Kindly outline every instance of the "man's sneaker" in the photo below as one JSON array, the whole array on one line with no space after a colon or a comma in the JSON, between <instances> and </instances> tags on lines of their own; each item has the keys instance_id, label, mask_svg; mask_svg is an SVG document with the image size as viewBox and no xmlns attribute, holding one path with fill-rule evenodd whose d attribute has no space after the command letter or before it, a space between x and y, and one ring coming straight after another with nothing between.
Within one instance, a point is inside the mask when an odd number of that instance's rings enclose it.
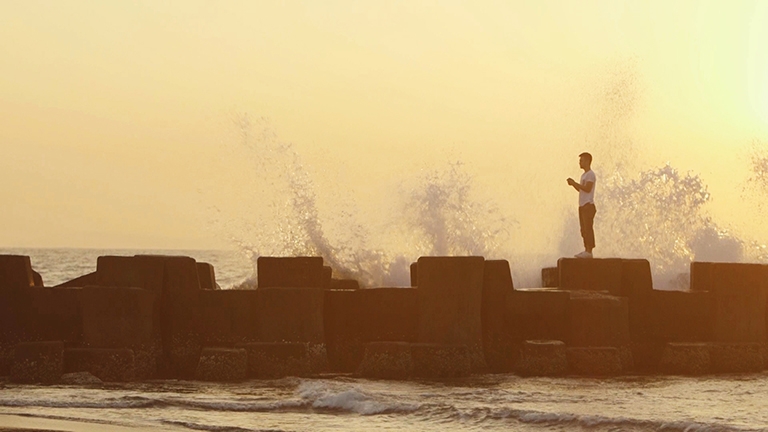
<instances>
[{"instance_id":1,"label":"man's sneaker","mask_svg":"<svg viewBox=\"0 0 768 432\"><path fill-rule=\"evenodd\" d=\"M575 255L576 258L593 258L592 252L584 251L580 253Z\"/></svg>"}]
</instances>

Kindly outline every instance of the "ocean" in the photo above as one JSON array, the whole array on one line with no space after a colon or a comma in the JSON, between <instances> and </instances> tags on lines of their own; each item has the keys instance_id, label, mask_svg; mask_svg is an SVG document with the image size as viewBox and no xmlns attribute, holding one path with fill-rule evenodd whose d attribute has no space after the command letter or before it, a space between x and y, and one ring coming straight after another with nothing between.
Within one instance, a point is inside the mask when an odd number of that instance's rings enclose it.
<instances>
[{"instance_id":1,"label":"ocean","mask_svg":"<svg viewBox=\"0 0 768 432\"><path fill-rule=\"evenodd\" d=\"M169 380L90 386L37 386L12 384L0 377L0 430L11 425L29 426L46 419L66 420L82 427L71 430L114 430L119 427L141 430L266 431L360 431L373 430L440 431L466 430L561 431L745 431L768 430L768 373L690 377L640 375L601 379L574 377L546 378L523 378L510 374L491 374L450 381L380 381L361 379L348 375L330 374L312 378L286 378L278 380L253 380L232 384ZM0 253L30 254L34 269L41 273L48 287L95 270L97 256L110 254L127 255L154 253L191 256L214 265L220 285L225 289L239 284L253 274L253 265L247 256L235 251L167 251L51 249L1 249Z\"/></svg>"}]
</instances>

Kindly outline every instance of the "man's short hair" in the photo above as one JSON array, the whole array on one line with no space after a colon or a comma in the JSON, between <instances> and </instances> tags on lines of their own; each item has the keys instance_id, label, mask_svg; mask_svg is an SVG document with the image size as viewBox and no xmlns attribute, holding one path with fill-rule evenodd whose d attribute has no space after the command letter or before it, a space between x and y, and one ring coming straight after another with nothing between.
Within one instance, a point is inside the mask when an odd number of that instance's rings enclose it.
<instances>
[{"instance_id":1,"label":"man's short hair","mask_svg":"<svg viewBox=\"0 0 768 432\"><path fill-rule=\"evenodd\" d=\"M592 161L592 156L591 154L587 152L584 152L580 154L579 157L583 157L587 159L587 161L591 163Z\"/></svg>"}]
</instances>

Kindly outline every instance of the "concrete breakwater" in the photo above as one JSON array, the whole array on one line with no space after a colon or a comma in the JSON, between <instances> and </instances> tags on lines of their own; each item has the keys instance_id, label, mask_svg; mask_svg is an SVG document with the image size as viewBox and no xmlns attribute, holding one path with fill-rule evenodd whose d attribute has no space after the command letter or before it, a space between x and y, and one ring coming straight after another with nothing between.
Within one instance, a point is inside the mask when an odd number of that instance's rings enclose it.
<instances>
[{"instance_id":1,"label":"concrete breakwater","mask_svg":"<svg viewBox=\"0 0 768 432\"><path fill-rule=\"evenodd\" d=\"M542 288L515 290L508 261L473 257L423 257L411 266L411 287L358 288L357 281L336 279L320 257L259 257L257 290L219 290L213 266L180 256L101 256L96 271L55 287L46 287L27 256L0 255L0 374L15 382L56 383L67 373L88 372L105 381L175 378L226 381L335 372L389 379L460 377L475 373L512 372L527 376L564 374L600 376L634 373L696 374L761 371L768 364L768 265L692 262L690 291L654 291L648 261L639 259L559 259L557 267L542 269Z\"/></svg>"}]
</instances>

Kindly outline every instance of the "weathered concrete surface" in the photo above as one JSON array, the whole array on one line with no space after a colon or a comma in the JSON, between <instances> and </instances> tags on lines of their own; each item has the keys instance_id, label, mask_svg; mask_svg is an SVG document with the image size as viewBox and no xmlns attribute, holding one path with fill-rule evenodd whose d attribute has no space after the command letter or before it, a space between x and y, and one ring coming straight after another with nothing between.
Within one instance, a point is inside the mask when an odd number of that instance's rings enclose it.
<instances>
[{"instance_id":1,"label":"weathered concrete surface","mask_svg":"<svg viewBox=\"0 0 768 432\"><path fill-rule=\"evenodd\" d=\"M32 270L33 274L33 282L35 287L43 287L44 285L43 279L41 275L41 274L34 270Z\"/></svg>"},{"instance_id":2,"label":"weathered concrete surface","mask_svg":"<svg viewBox=\"0 0 768 432\"><path fill-rule=\"evenodd\" d=\"M513 358L513 352L516 348L511 339L510 334L506 327L506 304L507 296L513 292L514 288L508 260L485 260L482 299L482 314L483 350L488 369L492 372L509 372L513 368L508 359Z\"/></svg>"},{"instance_id":3,"label":"weathered concrete surface","mask_svg":"<svg viewBox=\"0 0 768 432\"><path fill-rule=\"evenodd\" d=\"M63 372L63 358L64 344L59 341L48 341L46 342L32 342L20 343L14 347L13 361L10 370L10 378L11 382L20 383L28 383L32 384L37 383L49 384L57 382L60 378Z\"/></svg>"},{"instance_id":4,"label":"weathered concrete surface","mask_svg":"<svg viewBox=\"0 0 768 432\"><path fill-rule=\"evenodd\" d=\"M351 291L332 290L326 292L324 310L325 337L331 369L338 372L355 372L363 358L365 344L370 342L395 341L414 342L416 338L417 316L417 291L412 288L374 288Z\"/></svg>"},{"instance_id":5,"label":"weathered concrete surface","mask_svg":"<svg viewBox=\"0 0 768 432\"><path fill-rule=\"evenodd\" d=\"M654 290L652 294L652 308L654 315L652 322L654 326L654 339L665 342L706 342L712 340L712 301L710 293L674 291L664 291Z\"/></svg>"},{"instance_id":6,"label":"weathered concrete surface","mask_svg":"<svg viewBox=\"0 0 768 432\"><path fill-rule=\"evenodd\" d=\"M0 255L0 376L4 376L9 374L13 356L13 346L26 340L32 340L24 335L27 319L28 310L23 308L19 303L25 300L19 296L20 292L35 285L34 277L29 256L13 255Z\"/></svg>"},{"instance_id":7,"label":"weathered concrete surface","mask_svg":"<svg viewBox=\"0 0 768 432\"><path fill-rule=\"evenodd\" d=\"M325 279L323 268L323 261L322 257L258 257L257 264L258 284L259 288L288 287L304 287L323 288Z\"/></svg>"},{"instance_id":8,"label":"weathered concrete surface","mask_svg":"<svg viewBox=\"0 0 768 432\"><path fill-rule=\"evenodd\" d=\"M594 376L613 376L621 374L623 370L623 363L621 355L618 348L611 346L609 347L581 347L567 348L566 353L570 372L577 375Z\"/></svg>"},{"instance_id":9,"label":"weathered concrete surface","mask_svg":"<svg viewBox=\"0 0 768 432\"><path fill-rule=\"evenodd\" d=\"M335 279L335 278L330 281L329 289L340 290L355 290L360 288L358 280L352 279Z\"/></svg>"},{"instance_id":10,"label":"weathered concrete surface","mask_svg":"<svg viewBox=\"0 0 768 432\"><path fill-rule=\"evenodd\" d=\"M198 329L203 345L211 347L232 347L239 343L254 342L259 340L257 309L257 290L204 290L199 293L199 320Z\"/></svg>"},{"instance_id":11,"label":"weathered concrete surface","mask_svg":"<svg viewBox=\"0 0 768 432\"><path fill-rule=\"evenodd\" d=\"M200 286L200 289L205 290L215 290L219 289L219 288L216 282L215 274L215 270L212 264L202 262L197 262L196 264Z\"/></svg>"},{"instance_id":12,"label":"weathered concrete surface","mask_svg":"<svg viewBox=\"0 0 768 432\"><path fill-rule=\"evenodd\" d=\"M87 286L94 286L98 285L99 281L97 272L92 272L55 286L53 288L81 288Z\"/></svg>"},{"instance_id":13,"label":"weathered concrete surface","mask_svg":"<svg viewBox=\"0 0 768 432\"><path fill-rule=\"evenodd\" d=\"M411 287L416 287L418 283L418 264L419 263L415 262L410 264L410 279Z\"/></svg>"},{"instance_id":14,"label":"weathered concrete surface","mask_svg":"<svg viewBox=\"0 0 768 432\"><path fill-rule=\"evenodd\" d=\"M326 290L324 301L324 314L323 319L325 340L330 370L336 372L355 372L363 357L363 338L360 323L362 319L362 314L360 310L360 296L356 291L346 290Z\"/></svg>"},{"instance_id":15,"label":"weathered concrete surface","mask_svg":"<svg viewBox=\"0 0 768 432\"><path fill-rule=\"evenodd\" d=\"M659 364L659 369L664 373L679 375L701 375L710 373L711 367L710 346L706 343L668 343L665 347L662 357Z\"/></svg>"},{"instance_id":16,"label":"weathered concrete surface","mask_svg":"<svg viewBox=\"0 0 768 432\"><path fill-rule=\"evenodd\" d=\"M308 344L303 342L270 343L258 342L254 343L238 344L237 347L245 350L247 354L247 376L254 378L277 378L287 376L306 376L311 374L311 362Z\"/></svg>"},{"instance_id":17,"label":"weathered concrete surface","mask_svg":"<svg viewBox=\"0 0 768 432\"><path fill-rule=\"evenodd\" d=\"M558 260L559 282L559 288L563 290L582 291L605 291L615 295L619 295L621 291L622 273L622 260L617 258L595 259L561 258Z\"/></svg>"},{"instance_id":18,"label":"weathered concrete surface","mask_svg":"<svg viewBox=\"0 0 768 432\"><path fill-rule=\"evenodd\" d=\"M515 371L518 375L525 376L555 376L564 375L568 370L568 362L565 343L558 340L530 340L522 342L519 359L515 366Z\"/></svg>"},{"instance_id":19,"label":"weathered concrete surface","mask_svg":"<svg viewBox=\"0 0 768 432\"><path fill-rule=\"evenodd\" d=\"M465 345L455 345L416 343L411 345L411 353L413 365L413 375L420 378L434 379L464 377L469 376L473 371L473 355Z\"/></svg>"},{"instance_id":20,"label":"weathered concrete surface","mask_svg":"<svg viewBox=\"0 0 768 432\"><path fill-rule=\"evenodd\" d=\"M151 291L139 288L97 287L84 287L79 294L82 311L83 333L83 344L90 348L127 348L133 350L134 372L137 379L153 378L157 372L157 358L160 346L154 327L154 310L156 294Z\"/></svg>"},{"instance_id":21,"label":"weathered concrete surface","mask_svg":"<svg viewBox=\"0 0 768 432\"><path fill-rule=\"evenodd\" d=\"M564 341L568 338L569 328L569 314L570 292L550 289L519 289L507 295L506 308L506 326L512 345L518 348L510 354L509 364L514 366L523 343L528 340L555 340Z\"/></svg>"},{"instance_id":22,"label":"weathered concrete surface","mask_svg":"<svg viewBox=\"0 0 768 432\"><path fill-rule=\"evenodd\" d=\"M313 372L320 372L327 369L328 362L326 353L323 316L325 291L315 288L257 288L256 313L259 342L301 342L309 344L309 353L311 365Z\"/></svg>"},{"instance_id":23,"label":"weathered concrete surface","mask_svg":"<svg viewBox=\"0 0 768 432\"><path fill-rule=\"evenodd\" d=\"M483 257L420 257L418 261L417 281L418 310L417 341L421 343L448 345L464 345L470 354L473 372L483 372L487 369L483 353L482 316L482 298L485 261Z\"/></svg>"},{"instance_id":24,"label":"weathered concrete surface","mask_svg":"<svg viewBox=\"0 0 768 432\"><path fill-rule=\"evenodd\" d=\"M52 340L59 340L71 344L80 343L82 335L82 323L79 300L79 289L57 289L37 287L28 287L23 289L16 289L0 294L0 375L7 375L12 361L13 351L13 346L19 343Z\"/></svg>"},{"instance_id":25,"label":"weathered concrete surface","mask_svg":"<svg viewBox=\"0 0 768 432\"><path fill-rule=\"evenodd\" d=\"M570 320L568 336L565 342L570 347L614 347L629 346L630 340L628 321L628 300L623 297L618 297L591 292L572 292L570 299Z\"/></svg>"},{"instance_id":26,"label":"weathered concrete surface","mask_svg":"<svg viewBox=\"0 0 768 432\"><path fill-rule=\"evenodd\" d=\"M362 338L365 343L381 341L400 341L413 342L417 340L418 317L418 290L411 288L398 288L382 287L384 288L362 289L357 292L360 300L361 322Z\"/></svg>"},{"instance_id":27,"label":"weathered concrete surface","mask_svg":"<svg viewBox=\"0 0 768 432\"><path fill-rule=\"evenodd\" d=\"M9 290L21 289L35 286L34 276L29 256L13 255L0 255L0 292L5 292Z\"/></svg>"},{"instance_id":28,"label":"weathered concrete surface","mask_svg":"<svg viewBox=\"0 0 768 432\"><path fill-rule=\"evenodd\" d=\"M333 276L332 278L333 273L332 268L329 266L323 266L322 269L322 287L325 289L331 289L331 287Z\"/></svg>"},{"instance_id":29,"label":"weathered concrete surface","mask_svg":"<svg viewBox=\"0 0 768 432\"><path fill-rule=\"evenodd\" d=\"M719 373L754 373L764 370L763 347L760 343L715 343L710 346L710 355L712 372Z\"/></svg>"},{"instance_id":30,"label":"weathered concrete surface","mask_svg":"<svg viewBox=\"0 0 768 432\"><path fill-rule=\"evenodd\" d=\"M135 371L134 354L132 350L127 348L69 348L64 351L64 373L84 372L88 372L105 382L125 382L132 381L135 377Z\"/></svg>"},{"instance_id":31,"label":"weathered concrete surface","mask_svg":"<svg viewBox=\"0 0 768 432\"><path fill-rule=\"evenodd\" d=\"M690 266L691 276L690 289L697 292L706 291L712 291L717 287L730 288L736 290L749 287L755 287L768 288L768 265L751 263L725 263L703 262L693 261Z\"/></svg>"},{"instance_id":32,"label":"weathered concrete surface","mask_svg":"<svg viewBox=\"0 0 768 432\"><path fill-rule=\"evenodd\" d=\"M542 268L541 273L542 287L551 288L555 288L559 287L559 267L548 267L546 268Z\"/></svg>"},{"instance_id":33,"label":"weathered concrete surface","mask_svg":"<svg viewBox=\"0 0 768 432\"><path fill-rule=\"evenodd\" d=\"M404 342L373 342L365 345L365 353L363 358L357 371L357 375L368 378L387 379L407 379L413 372L413 363L411 351L411 344Z\"/></svg>"},{"instance_id":34,"label":"weathered concrete surface","mask_svg":"<svg viewBox=\"0 0 768 432\"><path fill-rule=\"evenodd\" d=\"M247 374L248 356L245 349L218 348L207 347L202 350L195 376L197 380L207 381L224 382L240 381L245 380Z\"/></svg>"}]
</instances>

